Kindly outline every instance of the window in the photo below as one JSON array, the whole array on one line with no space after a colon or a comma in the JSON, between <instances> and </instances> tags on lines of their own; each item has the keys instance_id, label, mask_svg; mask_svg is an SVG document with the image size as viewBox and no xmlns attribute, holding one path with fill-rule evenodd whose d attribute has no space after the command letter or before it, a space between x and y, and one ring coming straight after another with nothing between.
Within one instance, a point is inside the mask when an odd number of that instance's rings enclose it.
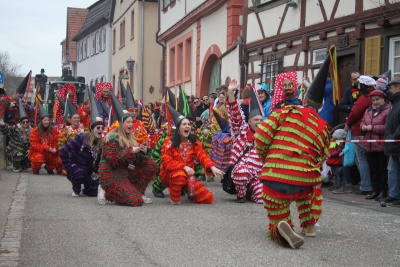
<instances>
[{"instance_id":1,"label":"window","mask_svg":"<svg viewBox=\"0 0 400 267\"><path fill-rule=\"evenodd\" d=\"M86 43L85 41L87 53L87 58L91 57L90 56L90 37L88 37L90 36L86 37Z\"/></svg>"},{"instance_id":2,"label":"window","mask_svg":"<svg viewBox=\"0 0 400 267\"><path fill-rule=\"evenodd\" d=\"M393 71L392 72L393 78L398 79L400 79L400 35L399 37L391 38L389 42L389 69Z\"/></svg>"},{"instance_id":3,"label":"window","mask_svg":"<svg viewBox=\"0 0 400 267\"><path fill-rule=\"evenodd\" d=\"M130 38L131 40L134 39L134 28L135 24L134 17L134 11L132 11L131 14L131 34Z\"/></svg>"},{"instance_id":4,"label":"window","mask_svg":"<svg viewBox=\"0 0 400 267\"><path fill-rule=\"evenodd\" d=\"M94 55L96 50L95 49L95 34L93 34L95 33L91 34L91 56L92 56Z\"/></svg>"},{"instance_id":5,"label":"window","mask_svg":"<svg viewBox=\"0 0 400 267\"><path fill-rule=\"evenodd\" d=\"M323 48L321 49L317 49L313 50L312 57L312 65L315 65L322 64L325 60L327 56L327 48Z\"/></svg>"},{"instance_id":6,"label":"window","mask_svg":"<svg viewBox=\"0 0 400 267\"><path fill-rule=\"evenodd\" d=\"M121 22L120 27L120 48L122 48L125 44L125 20Z\"/></svg>"},{"instance_id":7,"label":"window","mask_svg":"<svg viewBox=\"0 0 400 267\"><path fill-rule=\"evenodd\" d=\"M282 58L278 57L274 54L269 54L271 55L267 55L261 65L261 83L266 83L269 87L271 91L271 95L273 94L273 90L275 82L277 75L283 71L282 68Z\"/></svg>"},{"instance_id":8,"label":"window","mask_svg":"<svg viewBox=\"0 0 400 267\"><path fill-rule=\"evenodd\" d=\"M260 5L274 1L275 0L258 0L257 5Z\"/></svg>"},{"instance_id":9,"label":"window","mask_svg":"<svg viewBox=\"0 0 400 267\"><path fill-rule=\"evenodd\" d=\"M169 46L169 82L171 86L174 86L173 83L179 84L180 83L186 82L191 80L191 68L192 58L191 60L192 52L192 32L188 32L173 42Z\"/></svg>"},{"instance_id":10,"label":"window","mask_svg":"<svg viewBox=\"0 0 400 267\"><path fill-rule=\"evenodd\" d=\"M82 57L83 60L86 59L87 55L87 47L86 40L87 42L86 37L83 41L83 59Z\"/></svg>"},{"instance_id":11,"label":"window","mask_svg":"<svg viewBox=\"0 0 400 267\"><path fill-rule=\"evenodd\" d=\"M104 27L101 31L100 49L101 52L105 51L106 47L106 30Z\"/></svg>"},{"instance_id":12,"label":"window","mask_svg":"<svg viewBox=\"0 0 400 267\"><path fill-rule=\"evenodd\" d=\"M116 29L113 29L113 39L112 52L115 53L116 49Z\"/></svg>"},{"instance_id":13,"label":"window","mask_svg":"<svg viewBox=\"0 0 400 267\"><path fill-rule=\"evenodd\" d=\"M96 38L95 36L96 41L95 44L96 54L98 54L100 50L100 31L97 31L96 34Z\"/></svg>"},{"instance_id":14,"label":"window","mask_svg":"<svg viewBox=\"0 0 400 267\"><path fill-rule=\"evenodd\" d=\"M164 0L163 3L164 1L163 6L164 9L168 7L169 6L171 1L169 0Z\"/></svg>"}]
</instances>

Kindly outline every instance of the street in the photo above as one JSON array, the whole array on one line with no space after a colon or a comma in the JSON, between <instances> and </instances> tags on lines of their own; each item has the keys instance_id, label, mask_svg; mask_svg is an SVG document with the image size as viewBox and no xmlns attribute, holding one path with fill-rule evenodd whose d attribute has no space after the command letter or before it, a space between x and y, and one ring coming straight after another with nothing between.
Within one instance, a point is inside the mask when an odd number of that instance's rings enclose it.
<instances>
[{"instance_id":1,"label":"street","mask_svg":"<svg viewBox=\"0 0 400 267\"><path fill-rule=\"evenodd\" d=\"M0 228L2 232L0 246L0 266L21 266L25 267L62 266L276 266L397 266L400 260L400 208L390 206L383 208L375 201L370 201L353 194L339 196L333 195L324 188L323 213L317 227L317 238L306 238L304 245L297 250L283 248L266 238L268 221L262 205L248 202L241 204L236 203L236 196L232 196L222 191L221 185L218 181L206 183L215 196L215 203L211 205L196 205L183 198L180 206L170 204L168 190L164 199L153 198L149 185L146 195L153 199L153 203L138 208L110 205L99 205L96 198L71 196L71 185L65 176L47 175L42 168L40 175L34 175L30 172L16 173L9 171L0 171ZM297 232L301 233L296 208L292 203L292 213Z\"/></svg>"}]
</instances>

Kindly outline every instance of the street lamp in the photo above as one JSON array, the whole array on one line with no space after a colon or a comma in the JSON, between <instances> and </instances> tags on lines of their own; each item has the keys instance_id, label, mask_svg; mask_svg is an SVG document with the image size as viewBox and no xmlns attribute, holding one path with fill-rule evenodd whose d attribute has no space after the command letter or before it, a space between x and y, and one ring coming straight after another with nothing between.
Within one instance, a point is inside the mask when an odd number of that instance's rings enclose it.
<instances>
[{"instance_id":1,"label":"street lamp","mask_svg":"<svg viewBox=\"0 0 400 267\"><path fill-rule=\"evenodd\" d=\"M132 89L133 87L132 83L133 81L133 71L135 62L131 57L126 61L127 67L128 71L129 69L130 77L130 85Z\"/></svg>"}]
</instances>

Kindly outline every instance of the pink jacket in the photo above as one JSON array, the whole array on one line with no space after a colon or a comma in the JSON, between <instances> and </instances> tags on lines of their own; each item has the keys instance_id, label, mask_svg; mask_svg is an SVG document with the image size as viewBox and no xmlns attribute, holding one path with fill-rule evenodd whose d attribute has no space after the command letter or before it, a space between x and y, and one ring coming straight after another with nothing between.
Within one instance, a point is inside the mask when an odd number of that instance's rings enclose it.
<instances>
[{"instance_id":1,"label":"pink jacket","mask_svg":"<svg viewBox=\"0 0 400 267\"><path fill-rule=\"evenodd\" d=\"M363 132L365 135L365 140L382 140L386 138L384 138L386 121L389 111L391 107L391 102L386 103L377 110L373 110L371 106L365 111L364 115L360 124L360 131L363 125L373 125L372 131ZM376 142L374 143L365 143L365 147L366 151L371 152L377 152L384 151L384 142Z\"/></svg>"}]
</instances>

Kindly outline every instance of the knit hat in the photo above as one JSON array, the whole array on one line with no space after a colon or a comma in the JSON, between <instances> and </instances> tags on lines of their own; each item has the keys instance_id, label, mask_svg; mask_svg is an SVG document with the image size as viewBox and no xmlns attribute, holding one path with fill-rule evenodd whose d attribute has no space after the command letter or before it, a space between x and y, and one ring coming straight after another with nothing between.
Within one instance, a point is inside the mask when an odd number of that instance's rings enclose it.
<instances>
[{"instance_id":1,"label":"knit hat","mask_svg":"<svg viewBox=\"0 0 400 267\"><path fill-rule=\"evenodd\" d=\"M261 90L265 91L269 96L270 92L268 85L266 83L262 83L262 85L261 83L257 90Z\"/></svg>"},{"instance_id":2,"label":"knit hat","mask_svg":"<svg viewBox=\"0 0 400 267\"><path fill-rule=\"evenodd\" d=\"M369 96L370 97L375 96L379 96L385 98L386 98L386 95L382 90L376 89L370 93Z\"/></svg>"},{"instance_id":3,"label":"knit hat","mask_svg":"<svg viewBox=\"0 0 400 267\"><path fill-rule=\"evenodd\" d=\"M346 137L346 131L343 129L337 129L337 131L336 129L332 135L332 139L335 140L344 140Z\"/></svg>"},{"instance_id":4,"label":"knit hat","mask_svg":"<svg viewBox=\"0 0 400 267\"><path fill-rule=\"evenodd\" d=\"M376 83L375 88L379 90L386 90L387 86L387 81L385 79L381 78L380 77L377 81L376 79Z\"/></svg>"}]
</instances>

